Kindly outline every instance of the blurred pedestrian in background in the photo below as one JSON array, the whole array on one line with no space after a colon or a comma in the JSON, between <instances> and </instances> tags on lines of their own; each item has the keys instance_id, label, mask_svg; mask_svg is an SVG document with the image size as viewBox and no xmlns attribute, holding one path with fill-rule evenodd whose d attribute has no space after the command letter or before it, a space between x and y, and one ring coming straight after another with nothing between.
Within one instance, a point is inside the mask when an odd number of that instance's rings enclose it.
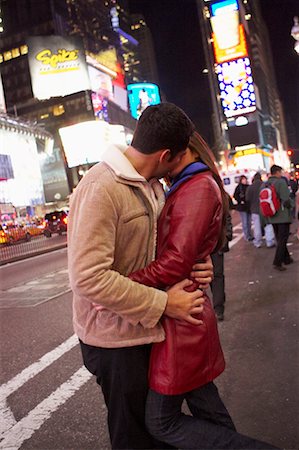
<instances>
[{"instance_id":1,"label":"blurred pedestrian in background","mask_svg":"<svg viewBox=\"0 0 299 450\"><path fill-rule=\"evenodd\" d=\"M295 176L294 172L291 172L290 175L289 182L290 192L290 196L293 201L294 201L294 205L292 209L292 218L295 219L296 215L296 194L298 190L298 181L295 177Z\"/></svg>"},{"instance_id":2,"label":"blurred pedestrian in background","mask_svg":"<svg viewBox=\"0 0 299 450\"><path fill-rule=\"evenodd\" d=\"M246 192L248 188L247 177L241 174L239 182L236 188L233 196L237 203L236 209L239 213L241 220L244 240L248 241L252 241L253 239L251 232L251 215L249 209L249 205L246 199Z\"/></svg>"},{"instance_id":3,"label":"blurred pedestrian in background","mask_svg":"<svg viewBox=\"0 0 299 450\"><path fill-rule=\"evenodd\" d=\"M245 197L248 204L251 215L253 226L253 234L254 236L253 243L256 248L260 248L262 245L262 229L260 217L260 204L259 195L262 184L261 174L258 172L254 175L252 184L247 188Z\"/></svg>"},{"instance_id":4,"label":"blurred pedestrian in background","mask_svg":"<svg viewBox=\"0 0 299 450\"><path fill-rule=\"evenodd\" d=\"M226 217L226 229L225 242L222 248L215 252L211 255L214 271L214 277L210 285L213 297L213 304L216 315L218 321L224 321L225 300L226 302L225 285L224 262L224 253L229 252L229 241L231 241L233 237L233 233L232 218L229 210L233 209L233 204L230 196L227 193L227 198L229 206Z\"/></svg>"},{"instance_id":5,"label":"blurred pedestrian in background","mask_svg":"<svg viewBox=\"0 0 299 450\"><path fill-rule=\"evenodd\" d=\"M292 263L293 260L288 251L287 244L290 228L290 224L292 221L292 217L293 199L291 198L289 189L287 184L282 177L282 166L274 165L270 168L271 174L267 182L274 185L277 194L280 200L280 207L274 216L268 218L269 222L272 223L274 230L277 243L277 246L273 263L274 268L279 271L285 271L286 269L283 264L287 265Z\"/></svg>"}]
</instances>

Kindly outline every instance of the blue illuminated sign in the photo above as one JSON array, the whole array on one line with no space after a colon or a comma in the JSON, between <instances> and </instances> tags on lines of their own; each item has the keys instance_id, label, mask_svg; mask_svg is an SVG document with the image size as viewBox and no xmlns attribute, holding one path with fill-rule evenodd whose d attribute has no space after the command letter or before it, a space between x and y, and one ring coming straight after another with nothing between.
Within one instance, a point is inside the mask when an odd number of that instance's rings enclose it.
<instances>
[{"instance_id":1,"label":"blue illuminated sign","mask_svg":"<svg viewBox=\"0 0 299 450\"><path fill-rule=\"evenodd\" d=\"M132 116L136 119L138 119L145 108L151 105L155 105L161 103L158 86L154 84L150 83L138 83L134 84L130 84L127 86L129 103Z\"/></svg>"},{"instance_id":2,"label":"blue illuminated sign","mask_svg":"<svg viewBox=\"0 0 299 450\"><path fill-rule=\"evenodd\" d=\"M225 116L230 117L250 112L256 110L256 99L254 91L254 86L250 64L249 58L240 58L236 60L217 65L216 69L220 92L221 101Z\"/></svg>"},{"instance_id":3,"label":"blue illuminated sign","mask_svg":"<svg viewBox=\"0 0 299 450\"><path fill-rule=\"evenodd\" d=\"M222 14L237 10L239 9L238 3L237 0L225 0L212 4L211 7L211 12L213 16L215 16L219 14Z\"/></svg>"}]
</instances>

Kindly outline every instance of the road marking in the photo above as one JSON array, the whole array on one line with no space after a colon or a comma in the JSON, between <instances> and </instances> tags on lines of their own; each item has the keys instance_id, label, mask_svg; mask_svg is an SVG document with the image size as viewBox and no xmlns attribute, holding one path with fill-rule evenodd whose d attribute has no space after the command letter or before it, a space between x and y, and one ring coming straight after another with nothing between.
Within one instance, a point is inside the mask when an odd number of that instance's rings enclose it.
<instances>
[{"instance_id":1,"label":"road marking","mask_svg":"<svg viewBox=\"0 0 299 450\"><path fill-rule=\"evenodd\" d=\"M38 361L32 364L23 370L18 374L6 383L0 386L0 402L6 398L18 389L29 380L35 376L71 349L78 344L78 338L75 334L51 351L42 356Z\"/></svg>"},{"instance_id":2,"label":"road marking","mask_svg":"<svg viewBox=\"0 0 299 450\"><path fill-rule=\"evenodd\" d=\"M66 382L62 384L51 394L32 410L30 411L28 415L23 418L11 428L4 433L2 437L3 439L0 444L0 448L3 449L16 450L20 448L24 442L29 439L58 408L74 395L76 391L80 389L92 376L83 365L79 370L72 375Z\"/></svg>"},{"instance_id":3,"label":"road marking","mask_svg":"<svg viewBox=\"0 0 299 450\"><path fill-rule=\"evenodd\" d=\"M241 240L243 236L241 235L243 234L240 234L236 236L233 240L229 242L229 247L232 248L235 244Z\"/></svg>"},{"instance_id":4,"label":"road marking","mask_svg":"<svg viewBox=\"0 0 299 450\"><path fill-rule=\"evenodd\" d=\"M0 386L0 435L3 439L4 434L6 433L16 425L16 421L11 410L7 405L7 398L24 384L59 358L78 344L78 339L76 335L73 335L57 347L44 355L36 362L26 368L6 383ZM2 442L0 448L6 448L2 446Z\"/></svg>"}]
</instances>

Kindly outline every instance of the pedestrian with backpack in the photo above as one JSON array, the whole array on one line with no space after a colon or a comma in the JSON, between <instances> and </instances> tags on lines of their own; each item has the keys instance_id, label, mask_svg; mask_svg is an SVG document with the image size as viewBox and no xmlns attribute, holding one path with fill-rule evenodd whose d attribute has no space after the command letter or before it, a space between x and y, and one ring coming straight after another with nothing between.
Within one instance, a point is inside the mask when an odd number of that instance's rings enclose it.
<instances>
[{"instance_id":1,"label":"pedestrian with backpack","mask_svg":"<svg viewBox=\"0 0 299 450\"><path fill-rule=\"evenodd\" d=\"M290 224L292 221L292 210L293 204L288 187L285 181L282 177L283 168L277 165L273 165L270 170L271 175L265 185L261 187L260 196L260 206L261 212L273 226L277 244L276 250L273 262L273 268L279 271L284 271L287 269L283 265L291 264L293 260L290 255L287 248L287 243L289 235Z\"/></svg>"}]
</instances>

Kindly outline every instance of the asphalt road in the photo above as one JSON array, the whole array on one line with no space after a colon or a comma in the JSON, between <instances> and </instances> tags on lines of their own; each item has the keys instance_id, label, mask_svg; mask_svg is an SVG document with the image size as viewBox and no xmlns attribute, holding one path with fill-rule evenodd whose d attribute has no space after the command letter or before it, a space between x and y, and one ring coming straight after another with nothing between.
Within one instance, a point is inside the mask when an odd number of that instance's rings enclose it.
<instances>
[{"instance_id":1,"label":"asphalt road","mask_svg":"<svg viewBox=\"0 0 299 450\"><path fill-rule=\"evenodd\" d=\"M1 292L0 299L1 316L0 320L1 354L0 422L0 449L69 450L110 449L106 423L106 409L95 381L83 367L80 352L72 329L71 293L69 289L66 266L68 250L64 249L0 267ZM240 432L268 441L283 449L299 449L298 422L298 365L299 361L298 344L298 293L299 241L292 234L289 247L296 262L287 268L286 272L276 273L272 268L273 249L255 249L251 244L240 239L241 228L237 226L231 251L225 255L227 303L224 322L218 324L226 358L227 368L217 381L221 394Z\"/></svg>"}]
</instances>

